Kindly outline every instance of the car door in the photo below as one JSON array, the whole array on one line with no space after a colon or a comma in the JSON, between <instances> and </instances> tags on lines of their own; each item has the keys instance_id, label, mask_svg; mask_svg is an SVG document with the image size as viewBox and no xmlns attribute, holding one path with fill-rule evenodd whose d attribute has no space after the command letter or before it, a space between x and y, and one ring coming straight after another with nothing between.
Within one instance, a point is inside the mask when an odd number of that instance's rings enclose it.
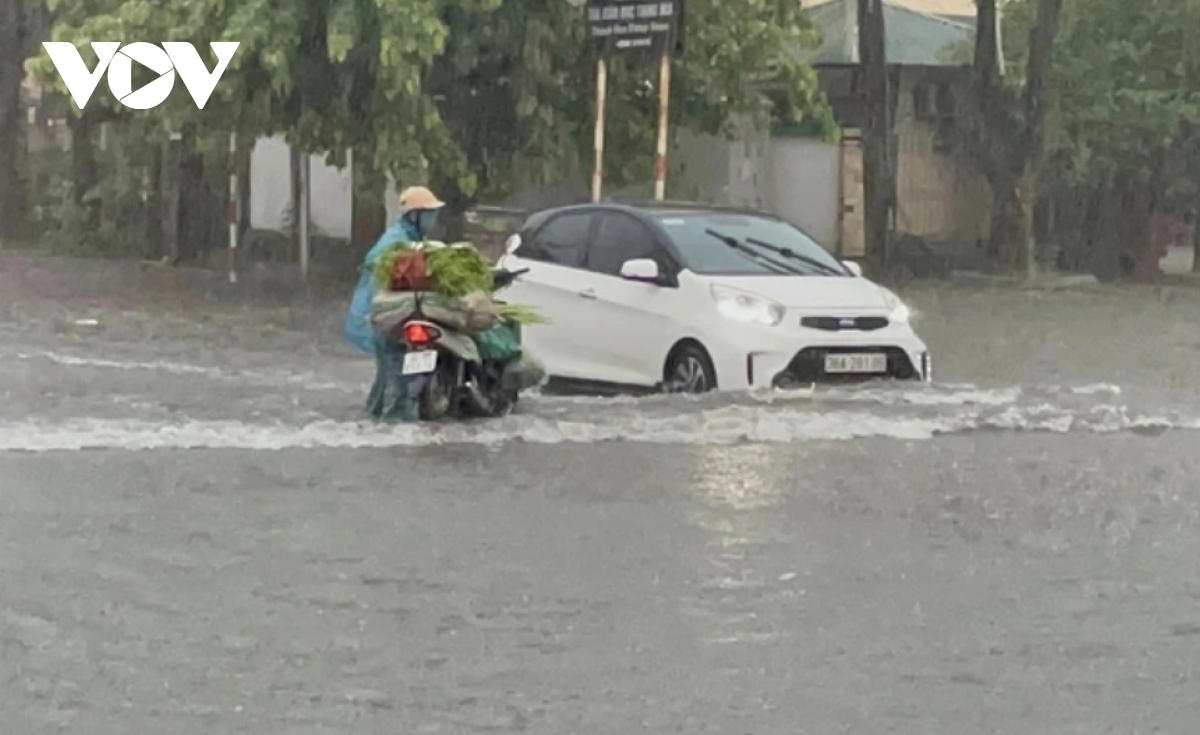
<instances>
[{"instance_id":1,"label":"car door","mask_svg":"<svg viewBox=\"0 0 1200 735\"><path fill-rule=\"evenodd\" d=\"M596 212L586 210L564 212L552 216L532 233L529 238L501 260L501 265L510 270L529 270L499 295L503 300L533 306L548 320L544 323L528 325L523 329L523 341L544 364L549 374L555 377L597 380L596 370L580 351L580 332L588 330L587 315L589 303L581 294L591 288L592 275L585 270L587 248L596 224Z\"/></svg>"},{"instance_id":2,"label":"car door","mask_svg":"<svg viewBox=\"0 0 1200 735\"><path fill-rule=\"evenodd\" d=\"M587 252L586 270L592 275L591 290L583 315L587 325L587 350L591 361L605 366L611 382L633 385L652 386L662 381L664 362L669 349L684 335L680 322L683 298L678 287L626 280L619 275L622 264L629 260L643 258L655 260L662 274L673 278L679 270L652 230L630 214L610 211L602 213Z\"/></svg>"}]
</instances>

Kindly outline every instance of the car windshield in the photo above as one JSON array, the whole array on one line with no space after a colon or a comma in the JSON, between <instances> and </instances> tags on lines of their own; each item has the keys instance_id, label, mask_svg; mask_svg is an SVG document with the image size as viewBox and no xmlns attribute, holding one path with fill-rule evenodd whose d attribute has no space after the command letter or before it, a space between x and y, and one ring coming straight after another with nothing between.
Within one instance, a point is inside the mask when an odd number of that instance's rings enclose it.
<instances>
[{"instance_id":1,"label":"car windshield","mask_svg":"<svg viewBox=\"0 0 1200 735\"><path fill-rule=\"evenodd\" d=\"M751 215L704 212L692 213L664 213L654 218L666 230L677 249L684 267L700 275L848 275L840 262L819 244L799 229L783 221Z\"/></svg>"}]
</instances>

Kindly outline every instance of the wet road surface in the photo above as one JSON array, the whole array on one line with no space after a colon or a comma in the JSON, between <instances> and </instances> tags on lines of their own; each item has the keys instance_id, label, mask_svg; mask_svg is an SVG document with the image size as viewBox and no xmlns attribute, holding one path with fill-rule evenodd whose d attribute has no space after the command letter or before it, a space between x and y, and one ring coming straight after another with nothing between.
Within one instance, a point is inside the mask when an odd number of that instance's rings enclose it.
<instances>
[{"instance_id":1,"label":"wet road surface","mask_svg":"<svg viewBox=\"0 0 1200 735\"><path fill-rule=\"evenodd\" d=\"M1200 460L1197 293L1187 290L1052 294L929 289L910 294L934 351L939 384L760 396L604 401L532 397L516 417L468 426L377 428L357 421L369 367L335 346L332 313L316 332L294 329L296 314L212 310L206 319L100 306L9 304L0 325L0 701L6 733L472 733L973 734L1195 733L1200 726ZM95 316L99 330L72 323Z\"/></svg>"}]
</instances>

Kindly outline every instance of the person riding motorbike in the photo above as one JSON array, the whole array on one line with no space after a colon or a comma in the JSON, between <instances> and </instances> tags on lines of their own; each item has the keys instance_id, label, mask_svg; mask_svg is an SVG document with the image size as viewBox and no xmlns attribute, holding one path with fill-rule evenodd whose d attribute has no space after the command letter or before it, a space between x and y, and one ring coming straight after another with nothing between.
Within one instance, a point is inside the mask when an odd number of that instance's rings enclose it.
<instances>
[{"instance_id":1,"label":"person riding motorbike","mask_svg":"<svg viewBox=\"0 0 1200 735\"><path fill-rule=\"evenodd\" d=\"M402 374L405 347L376 335L370 321L372 300L376 290L373 274L375 263L387 248L397 242L421 242L427 238L445 204L429 189L421 185L405 188L399 195L400 217L388 227L364 257L358 282L352 297L343 328L343 338L364 353L375 356L376 374L366 404L366 411L376 419L409 421L417 418L416 390L420 387L417 381L406 380Z\"/></svg>"}]
</instances>

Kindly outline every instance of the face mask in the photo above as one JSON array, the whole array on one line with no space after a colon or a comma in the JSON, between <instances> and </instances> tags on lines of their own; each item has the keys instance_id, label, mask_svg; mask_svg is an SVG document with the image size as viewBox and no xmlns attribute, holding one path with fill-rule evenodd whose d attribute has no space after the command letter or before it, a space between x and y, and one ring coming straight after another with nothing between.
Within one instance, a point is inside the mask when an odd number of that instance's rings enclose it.
<instances>
[{"instance_id":1,"label":"face mask","mask_svg":"<svg viewBox=\"0 0 1200 735\"><path fill-rule=\"evenodd\" d=\"M410 220L416 227L422 237L426 237L433 227L437 220L439 212L436 210L422 210L411 213Z\"/></svg>"}]
</instances>

